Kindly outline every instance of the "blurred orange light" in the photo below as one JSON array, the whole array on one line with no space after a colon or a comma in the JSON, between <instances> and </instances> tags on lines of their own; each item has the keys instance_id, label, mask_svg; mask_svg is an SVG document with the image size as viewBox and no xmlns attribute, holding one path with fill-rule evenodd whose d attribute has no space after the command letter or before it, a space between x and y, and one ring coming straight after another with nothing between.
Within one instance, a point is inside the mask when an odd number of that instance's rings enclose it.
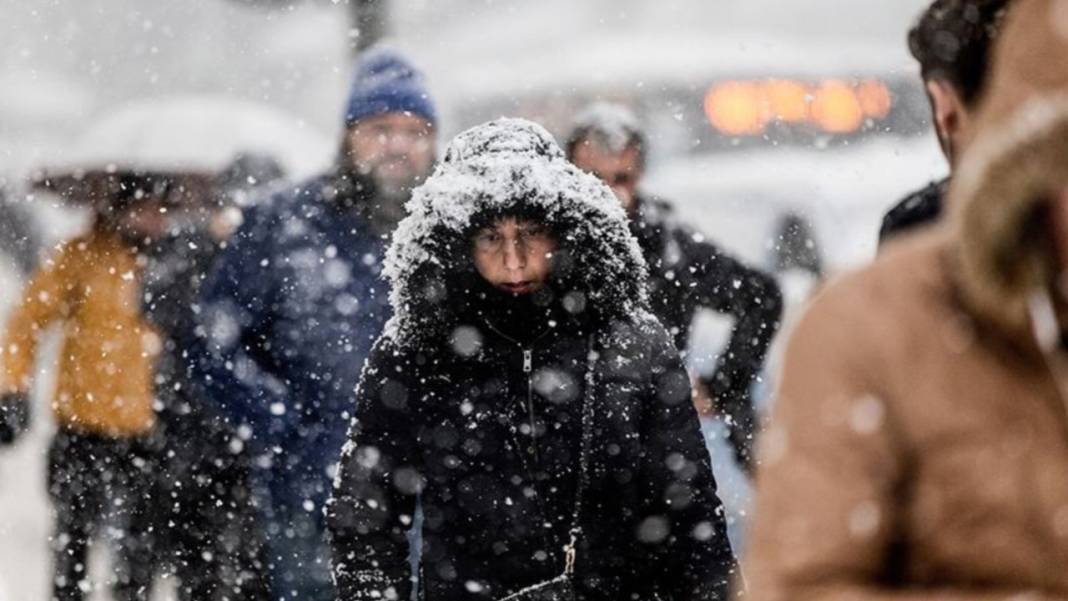
<instances>
[{"instance_id":1,"label":"blurred orange light","mask_svg":"<svg viewBox=\"0 0 1068 601\"><path fill-rule=\"evenodd\" d=\"M892 94L884 82L872 79L861 82L837 80L828 80L816 86L798 80L768 79L728 81L713 85L705 95L704 108L709 121L720 133L730 136L749 136L762 134L772 122L795 124L808 124L828 133L845 134L859 131L867 118L878 120L887 119L893 108Z\"/></svg>"},{"instance_id":2,"label":"blurred orange light","mask_svg":"<svg viewBox=\"0 0 1068 601\"><path fill-rule=\"evenodd\" d=\"M823 130L833 133L848 133L856 131L862 126L865 114L857 95L850 84L835 80L831 80L823 83L816 92L812 105L812 116L814 120Z\"/></svg>"},{"instance_id":3,"label":"blurred orange light","mask_svg":"<svg viewBox=\"0 0 1068 601\"><path fill-rule=\"evenodd\" d=\"M778 120L789 123L803 123L809 119L808 90L801 84L793 81L781 80L770 80L765 86L766 97L772 114Z\"/></svg>"},{"instance_id":4,"label":"blurred orange light","mask_svg":"<svg viewBox=\"0 0 1068 601\"><path fill-rule=\"evenodd\" d=\"M857 95L864 113L869 117L876 119L885 119L890 113L892 106L892 100L890 92L885 84L876 80L869 80L860 84L857 88Z\"/></svg>"},{"instance_id":5,"label":"blurred orange light","mask_svg":"<svg viewBox=\"0 0 1068 601\"><path fill-rule=\"evenodd\" d=\"M714 86L707 94L705 100L705 111L711 123L721 132L730 135L756 135L764 131L770 119L764 102L761 88L756 82L728 82Z\"/></svg>"}]
</instances>

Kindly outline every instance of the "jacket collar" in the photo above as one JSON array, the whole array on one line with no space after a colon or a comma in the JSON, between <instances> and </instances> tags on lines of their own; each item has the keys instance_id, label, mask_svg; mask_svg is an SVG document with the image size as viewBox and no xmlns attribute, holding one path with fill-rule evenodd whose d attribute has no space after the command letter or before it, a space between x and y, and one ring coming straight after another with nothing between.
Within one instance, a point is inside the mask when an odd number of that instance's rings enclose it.
<instances>
[{"instance_id":1,"label":"jacket collar","mask_svg":"<svg viewBox=\"0 0 1068 601\"><path fill-rule=\"evenodd\" d=\"M636 210L630 217L630 230L637 239L645 257L659 256L665 246L671 217L673 212L670 205L661 200L639 195L636 199Z\"/></svg>"}]
</instances>

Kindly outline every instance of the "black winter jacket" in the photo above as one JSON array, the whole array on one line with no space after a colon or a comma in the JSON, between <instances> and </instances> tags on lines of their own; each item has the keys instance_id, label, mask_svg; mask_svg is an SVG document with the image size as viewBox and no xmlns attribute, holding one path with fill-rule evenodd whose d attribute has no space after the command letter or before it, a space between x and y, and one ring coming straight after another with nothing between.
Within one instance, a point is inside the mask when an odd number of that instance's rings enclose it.
<instances>
[{"instance_id":1,"label":"black winter jacket","mask_svg":"<svg viewBox=\"0 0 1068 601\"><path fill-rule=\"evenodd\" d=\"M880 246L897 235L934 222L941 216L943 207L943 199L948 189L949 179L934 182L904 198L897 204L884 216L879 233L879 242Z\"/></svg>"},{"instance_id":2,"label":"black winter jacket","mask_svg":"<svg viewBox=\"0 0 1068 601\"><path fill-rule=\"evenodd\" d=\"M369 357L357 395L355 416L327 512L333 540L334 572L341 601L408 597L411 591L407 534L418 497L424 510L421 597L430 601L493 600L560 575L564 570L563 546L568 542L579 474L582 403L592 402L594 421L590 481L581 516L575 583L581 600L659 599L680 601L725 599L735 563L683 363L665 329L649 314L643 294L645 269L622 212L607 187L569 165L546 132L528 123L505 120L460 135L437 172L414 196L411 216L401 224L387 259L395 316ZM493 214L523 215L544 220L559 240L552 283L531 300L512 300L480 283L467 258L470 226Z\"/></svg>"},{"instance_id":3,"label":"black winter jacket","mask_svg":"<svg viewBox=\"0 0 1068 601\"><path fill-rule=\"evenodd\" d=\"M714 372L701 380L717 404L717 410L728 418L730 440L740 462L748 468L752 467L754 439L758 426L750 392L753 382L760 373L770 344L779 326L783 308L782 295L774 279L761 271L748 267L726 253L702 235L678 223L669 205L660 200L639 199L639 211L631 221L631 229L638 240L649 269L649 295L653 312L673 336L674 342L680 351L686 351L694 316L700 308L708 309L732 316L734 323L729 343L720 355Z\"/></svg>"}]
</instances>

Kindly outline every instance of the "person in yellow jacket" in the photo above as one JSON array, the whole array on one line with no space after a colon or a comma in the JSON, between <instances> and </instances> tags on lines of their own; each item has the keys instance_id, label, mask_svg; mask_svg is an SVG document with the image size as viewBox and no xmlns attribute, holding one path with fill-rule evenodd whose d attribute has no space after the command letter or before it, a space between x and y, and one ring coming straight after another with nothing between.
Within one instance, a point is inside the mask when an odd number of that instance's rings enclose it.
<instances>
[{"instance_id":1,"label":"person in yellow jacket","mask_svg":"<svg viewBox=\"0 0 1068 601\"><path fill-rule=\"evenodd\" d=\"M139 255L140 244L163 232L164 223L158 202L136 200L131 193L118 207L99 215L89 233L59 247L55 255L34 274L7 324L0 353L0 411L9 439L26 426L37 352L43 334L53 326L61 327L61 350L52 405L58 429L49 454L49 492L55 507L56 525L54 541L54 601L80 600L84 597L89 539L99 531L116 532L114 599L120 601L148 599L153 571L150 540L152 514L148 500L152 484L150 442L154 426L154 362L161 339L142 315L142 272L144 260Z\"/></svg>"}]
</instances>

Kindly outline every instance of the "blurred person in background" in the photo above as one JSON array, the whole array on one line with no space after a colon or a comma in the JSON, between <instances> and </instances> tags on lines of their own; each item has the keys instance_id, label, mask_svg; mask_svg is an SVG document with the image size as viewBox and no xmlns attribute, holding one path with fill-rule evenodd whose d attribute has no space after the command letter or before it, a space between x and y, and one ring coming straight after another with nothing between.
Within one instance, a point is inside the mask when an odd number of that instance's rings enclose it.
<instances>
[{"instance_id":1,"label":"blurred person in background","mask_svg":"<svg viewBox=\"0 0 1068 601\"><path fill-rule=\"evenodd\" d=\"M48 486L57 522L52 540L54 565L54 601L82 600L88 590L88 549L91 538L103 533L114 548L114 596L118 601L147 600L153 574L151 491L155 476L152 462L155 426L154 363L160 349L160 337L142 313L141 303L145 249L164 233L164 205L153 183L123 173L100 178L100 196L107 204L99 209L89 233L64 244L35 272L6 325L0 375L0 411L6 423L26 428L37 353L41 337L55 324L62 328L56 389L51 400L58 428L48 455Z\"/></svg>"},{"instance_id":2,"label":"blurred person in background","mask_svg":"<svg viewBox=\"0 0 1068 601\"><path fill-rule=\"evenodd\" d=\"M989 57L1010 0L935 0L921 16L908 35L909 49L919 64L932 111L932 120L942 149L949 162L951 173L955 171L964 150L975 133L976 112L988 79ZM885 215L879 234L880 245L902 233L935 222L943 214L943 199L949 187L949 179L932 183L902 200Z\"/></svg>"},{"instance_id":3,"label":"blurred person in background","mask_svg":"<svg viewBox=\"0 0 1068 601\"><path fill-rule=\"evenodd\" d=\"M380 270L385 247L412 191L428 175L435 160L436 113L420 73L402 55L384 46L366 51L357 67L345 115L346 126L337 162L328 173L283 190L246 212L242 225L228 243L201 292L203 333L207 348L196 375L232 425L246 434L254 455L254 478L266 494L261 506L266 523L274 596L279 599L334 600L322 510L338 460L363 362L390 313Z\"/></svg>"},{"instance_id":4,"label":"blurred person in background","mask_svg":"<svg viewBox=\"0 0 1068 601\"><path fill-rule=\"evenodd\" d=\"M767 361L766 371L772 374L779 374L785 338L792 330L801 313L818 290L825 277L825 273L822 252L811 222L799 214L788 212L779 217L771 253L772 269L783 293L784 309L779 335L773 345ZM773 385L774 376L765 382ZM767 398L771 394L761 396Z\"/></svg>"},{"instance_id":5,"label":"blurred person in background","mask_svg":"<svg viewBox=\"0 0 1068 601\"><path fill-rule=\"evenodd\" d=\"M161 511L156 523L159 553L172 564L178 580L178 597L181 601L270 600L264 532L253 506L248 449L235 428L228 424L217 405L207 400L202 384L193 372L196 340L197 296L213 260L235 227L231 211L257 193L279 185L284 174L280 165L270 157L246 153L236 158L193 203L169 213L168 233L152 245L145 276L145 314L162 336L162 350L157 364L156 393L159 400L158 422L160 439L158 490L154 500Z\"/></svg>"},{"instance_id":6,"label":"blurred person in background","mask_svg":"<svg viewBox=\"0 0 1068 601\"><path fill-rule=\"evenodd\" d=\"M823 259L820 247L811 223L799 214L789 212L780 216L776 228L772 262L775 273L779 274L797 272L817 281L822 279L824 275Z\"/></svg>"},{"instance_id":7,"label":"blurred person in background","mask_svg":"<svg viewBox=\"0 0 1068 601\"><path fill-rule=\"evenodd\" d=\"M821 249L811 222L795 212L786 212L780 216L776 224L770 255L771 268L782 292L784 304L779 333L769 349L764 371L769 376L762 379L758 388L758 399L770 401L780 373L785 346L789 336L809 302L819 290L826 276Z\"/></svg>"},{"instance_id":8,"label":"blurred person in background","mask_svg":"<svg viewBox=\"0 0 1068 601\"><path fill-rule=\"evenodd\" d=\"M734 259L701 234L680 223L669 203L639 191L646 164L646 138L632 111L620 105L597 103L580 112L566 141L567 156L576 166L600 178L613 190L630 219L630 228L638 241L650 269L649 290L653 311L672 335L678 349L684 353L688 347L692 322L699 308L730 315L735 320L730 341L720 355L714 373L700 376L696 385L701 413L723 417L729 427L729 438L739 463L749 472L753 466L752 447L759 426L750 391L761 370L769 345L778 327L783 302L776 282L769 276Z\"/></svg>"},{"instance_id":9,"label":"blurred person in background","mask_svg":"<svg viewBox=\"0 0 1068 601\"><path fill-rule=\"evenodd\" d=\"M829 285L817 298L792 338L770 428L765 436L746 574L753 601L876 600L986 601L1003 599L1062 600L1068 598L1068 523L1068 294L1063 284L1068 262L1068 10L1058 0L1013 0L994 53L990 84L975 116L976 137L962 155L948 195L949 219L887 249L874 265Z\"/></svg>"}]
</instances>

